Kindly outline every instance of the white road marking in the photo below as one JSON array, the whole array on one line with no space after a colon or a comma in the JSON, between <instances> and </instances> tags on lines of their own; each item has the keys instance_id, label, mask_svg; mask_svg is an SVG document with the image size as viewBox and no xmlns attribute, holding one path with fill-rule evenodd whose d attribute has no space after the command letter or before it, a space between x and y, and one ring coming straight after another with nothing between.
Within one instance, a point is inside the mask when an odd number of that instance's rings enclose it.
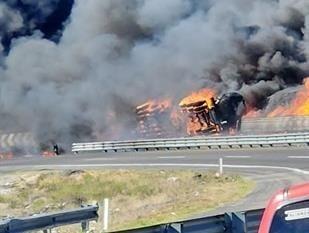
<instances>
[{"instance_id":1,"label":"white road marking","mask_svg":"<svg viewBox=\"0 0 309 233\"><path fill-rule=\"evenodd\" d=\"M223 156L226 158L251 158L251 156L244 156L246 155L242 156L241 155L239 156Z\"/></svg>"},{"instance_id":2,"label":"white road marking","mask_svg":"<svg viewBox=\"0 0 309 233\"><path fill-rule=\"evenodd\" d=\"M115 161L118 159L116 158L87 158L83 160L87 161Z\"/></svg>"},{"instance_id":3,"label":"white road marking","mask_svg":"<svg viewBox=\"0 0 309 233\"><path fill-rule=\"evenodd\" d=\"M163 159L179 159L186 158L186 156L160 156L156 158Z\"/></svg>"},{"instance_id":4,"label":"white road marking","mask_svg":"<svg viewBox=\"0 0 309 233\"><path fill-rule=\"evenodd\" d=\"M309 156L288 156L288 158L297 159L309 159Z\"/></svg>"},{"instance_id":5,"label":"white road marking","mask_svg":"<svg viewBox=\"0 0 309 233\"><path fill-rule=\"evenodd\" d=\"M167 163L159 164L161 163L144 164L136 163L122 164L74 164L68 165L70 164L42 165L24 165L10 166L12 168L19 169L23 169L30 168L31 170L36 169L69 169L73 167L76 168L98 168L102 167L106 168L121 167L125 168L126 167L186 167L209 168L217 168L220 166L217 164L183 164ZM286 167L275 166L245 165L227 165L223 165L224 168L239 169L264 169L283 170L309 175L309 171L296 168ZM10 167L2 167L0 170L6 170L10 168Z\"/></svg>"}]
</instances>

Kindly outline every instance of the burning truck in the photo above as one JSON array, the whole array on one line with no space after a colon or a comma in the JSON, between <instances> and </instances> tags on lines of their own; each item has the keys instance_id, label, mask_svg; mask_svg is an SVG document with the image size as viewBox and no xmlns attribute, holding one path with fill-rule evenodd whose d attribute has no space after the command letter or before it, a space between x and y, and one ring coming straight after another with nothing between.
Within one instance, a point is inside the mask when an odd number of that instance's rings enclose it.
<instances>
[{"instance_id":1,"label":"burning truck","mask_svg":"<svg viewBox=\"0 0 309 233\"><path fill-rule=\"evenodd\" d=\"M206 135L224 133L234 133L240 130L242 117L245 112L245 100L241 94L234 92L224 94L219 97L215 97L215 92L209 89L203 89L194 93L181 100L177 109L173 108L171 101L150 101L136 108L138 123L137 131L139 135L144 138L151 138L177 136L179 132L182 136L184 130L189 136L202 135Z\"/></svg>"}]
</instances>

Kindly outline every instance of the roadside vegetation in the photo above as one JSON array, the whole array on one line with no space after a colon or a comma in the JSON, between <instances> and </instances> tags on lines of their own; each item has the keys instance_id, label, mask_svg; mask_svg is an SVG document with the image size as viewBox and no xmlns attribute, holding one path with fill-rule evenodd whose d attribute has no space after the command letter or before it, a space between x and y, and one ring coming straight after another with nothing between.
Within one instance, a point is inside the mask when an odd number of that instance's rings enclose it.
<instances>
[{"instance_id":1,"label":"roadside vegetation","mask_svg":"<svg viewBox=\"0 0 309 233\"><path fill-rule=\"evenodd\" d=\"M180 170L119 170L87 171L75 170L73 171L49 171L14 173L1 175L0 182L0 217L17 216L24 216L36 213L40 213L77 207L83 204L89 204L102 203L104 198L110 198L110 229L115 230L139 227L182 219L220 207L228 203L237 201L246 196L254 187L253 182L236 175L230 174L219 177L213 172Z\"/></svg>"}]
</instances>

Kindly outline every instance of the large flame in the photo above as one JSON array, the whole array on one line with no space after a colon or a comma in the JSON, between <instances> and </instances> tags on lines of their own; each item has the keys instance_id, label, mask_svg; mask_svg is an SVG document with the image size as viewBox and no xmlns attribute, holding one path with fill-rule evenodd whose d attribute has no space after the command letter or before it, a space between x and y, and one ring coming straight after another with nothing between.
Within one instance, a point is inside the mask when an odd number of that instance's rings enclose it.
<instances>
[{"instance_id":1,"label":"large flame","mask_svg":"<svg viewBox=\"0 0 309 233\"><path fill-rule=\"evenodd\" d=\"M180 101L178 107L174 106L172 100L168 99L154 100L150 100L136 108L136 112L139 120L139 131L143 134L151 136L158 136L165 135L164 132L170 130L166 128L166 119L170 120L170 123L178 132L186 129L188 135L197 135L207 133L217 133L222 131L221 127L217 122L212 120L213 114L213 108L217 107L214 101L217 94L215 90L207 88L206 88L193 92ZM267 117L288 116L309 116L309 77L304 80L304 85L297 93L289 105L284 105L277 106L274 110L269 113L265 113L265 111L252 108L247 111L246 117L261 117L266 115Z\"/></svg>"},{"instance_id":2,"label":"large flame","mask_svg":"<svg viewBox=\"0 0 309 233\"><path fill-rule=\"evenodd\" d=\"M297 92L295 96L292 100L288 105L280 105L270 112L266 114L266 117L270 117L291 116L309 116L309 77L304 79L304 84L302 88ZM243 117L246 118L265 117L265 112L262 111L264 110L251 109L247 109L247 114Z\"/></svg>"},{"instance_id":3,"label":"large flame","mask_svg":"<svg viewBox=\"0 0 309 233\"><path fill-rule=\"evenodd\" d=\"M304 79L304 85L302 89L298 92L297 93L295 97L292 101L288 106L279 106L274 110L267 115L268 117L285 116L308 116L309 114L309 78Z\"/></svg>"},{"instance_id":4,"label":"large flame","mask_svg":"<svg viewBox=\"0 0 309 233\"><path fill-rule=\"evenodd\" d=\"M188 96L182 99L179 104L180 107L184 109L182 110L189 113L189 115L188 119L186 123L187 133L189 135L196 135L205 130L212 128L216 131L216 129L215 125L210 125L209 123L205 122L205 119L197 114L191 112L194 112L194 109L199 109L202 111L207 111L211 108L213 107L213 103L212 98L214 98L216 94L217 93L213 90L208 88L205 88L198 91L194 92L193 92ZM203 113L200 114L203 115Z\"/></svg>"},{"instance_id":5,"label":"large flame","mask_svg":"<svg viewBox=\"0 0 309 233\"><path fill-rule=\"evenodd\" d=\"M204 88L198 91L194 92L193 92L189 95L187 97L183 98L179 104L179 106L182 106L187 105L201 101L206 101L209 105L211 102L211 98L215 97L216 96L216 92L213 90L209 88ZM209 107L211 107L210 105Z\"/></svg>"},{"instance_id":6,"label":"large flame","mask_svg":"<svg viewBox=\"0 0 309 233\"><path fill-rule=\"evenodd\" d=\"M154 100L150 100L143 104L136 107L136 112L139 120L139 124L138 129L140 133L150 135L156 133L156 134L165 129L160 129L160 122L164 113L166 117L169 116L170 123L178 130L182 130L184 125L186 125L187 133L190 135L195 135L201 132L210 128L212 128L216 126L208 124L206 119L202 119L204 116L202 111L208 112L210 108L212 108L213 103L212 98L215 98L216 93L213 89L205 88L198 91L192 93L186 97L181 100L178 107L172 105L172 101L169 99ZM199 113L194 112L198 108Z\"/></svg>"}]
</instances>

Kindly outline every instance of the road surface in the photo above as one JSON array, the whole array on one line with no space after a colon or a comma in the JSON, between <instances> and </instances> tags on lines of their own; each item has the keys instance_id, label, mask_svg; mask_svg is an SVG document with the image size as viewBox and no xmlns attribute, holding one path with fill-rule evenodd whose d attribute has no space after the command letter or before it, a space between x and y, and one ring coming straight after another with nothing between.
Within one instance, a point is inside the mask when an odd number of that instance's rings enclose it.
<instances>
[{"instance_id":1,"label":"road surface","mask_svg":"<svg viewBox=\"0 0 309 233\"><path fill-rule=\"evenodd\" d=\"M285 187L290 184L305 181L309 181L309 147L287 148L265 148L243 149L213 150L186 150L164 151L151 152L101 153L81 153L77 155L70 154L49 158L44 158L37 156L30 155L17 158L10 160L0 161L0 172L27 170L56 169L98 169L111 168L115 169L120 168L157 169L190 169L203 170L207 169L218 170L218 159L223 157L224 171L241 174L254 180L257 184L255 190L245 199L237 203L220 208L211 214L225 211L251 209L264 207L266 201L273 192L278 188Z\"/></svg>"}]
</instances>

